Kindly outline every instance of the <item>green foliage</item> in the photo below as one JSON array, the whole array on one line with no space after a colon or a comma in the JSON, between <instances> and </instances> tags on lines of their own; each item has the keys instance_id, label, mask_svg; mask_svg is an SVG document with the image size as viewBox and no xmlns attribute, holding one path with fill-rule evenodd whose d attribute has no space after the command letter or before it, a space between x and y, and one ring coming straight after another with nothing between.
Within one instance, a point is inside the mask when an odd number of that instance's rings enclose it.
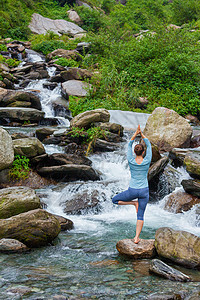
<instances>
[{"instance_id":1,"label":"green foliage","mask_svg":"<svg viewBox=\"0 0 200 300\"><path fill-rule=\"evenodd\" d=\"M11 168L10 167L9 176L10 180L17 180L24 179L28 178L30 170L29 165L29 160L28 158L24 156L16 155L13 164Z\"/></svg>"},{"instance_id":2,"label":"green foliage","mask_svg":"<svg viewBox=\"0 0 200 300\"><path fill-rule=\"evenodd\" d=\"M79 67L80 63L72 59L68 59L63 57L58 57L60 58L55 57L56 61L56 64L60 65L64 67Z\"/></svg>"},{"instance_id":3,"label":"green foliage","mask_svg":"<svg viewBox=\"0 0 200 300\"><path fill-rule=\"evenodd\" d=\"M46 55L51 52L59 48L65 49L66 47L64 42L57 40L54 40L50 41L43 41L37 44L33 45L32 44L32 49L38 52L42 52L45 56Z\"/></svg>"},{"instance_id":4,"label":"green foliage","mask_svg":"<svg viewBox=\"0 0 200 300\"><path fill-rule=\"evenodd\" d=\"M194 20L198 20L200 17L200 1L198 0L173 0L172 5L172 10L174 21L179 25L190 22Z\"/></svg>"},{"instance_id":5,"label":"green foliage","mask_svg":"<svg viewBox=\"0 0 200 300\"><path fill-rule=\"evenodd\" d=\"M84 128L74 127L70 128L72 129L66 134L69 135L74 138L76 137L79 138L79 137L86 138L87 136L86 132L85 132Z\"/></svg>"},{"instance_id":6,"label":"green foliage","mask_svg":"<svg viewBox=\"0 0 200 300\"><path fill-rule=\"evenodd\" d=\"M87 142L95 142L97 138L106 138L106 135L105 130L99 127L92 127L88 129L87 132L88 135Z\"/></svg>"},{"instance_id":7,"label":"green foliage","mask_svg":"<svg viewBox=\"0 0 200 300\"><path fill-rule=\"evenodd\" d=\"M0 56L0 64L1 62L5 63L10 67L17 67L20 63L21 62L15 59L7 58L6 58L1 55Z\"/></svg>"},{"instance_id":8,"label":"green foliage","mask_svg":"<svg viewBox=\"0 0 200 300\"><path fill-rule=\"evenodd\" d=\"M81 7L77 7L76 10L78 13L83 23L82 28L88 31L92 31L94 32L98 30L103 24L103 19L102 12L98 11L100 10L93 9L87 8L89 7L79 6Z\"/></svg>"},{"instance_id":9,"label":"green foliage","mask_svg":"<svg viewBox=\"0 0 200 300\"><path fill-rule=\"evenodd\" d=\"M6 45L2 44L0 44L0 51L7 51L7 49Z\"/></svg>"}]
</instances>

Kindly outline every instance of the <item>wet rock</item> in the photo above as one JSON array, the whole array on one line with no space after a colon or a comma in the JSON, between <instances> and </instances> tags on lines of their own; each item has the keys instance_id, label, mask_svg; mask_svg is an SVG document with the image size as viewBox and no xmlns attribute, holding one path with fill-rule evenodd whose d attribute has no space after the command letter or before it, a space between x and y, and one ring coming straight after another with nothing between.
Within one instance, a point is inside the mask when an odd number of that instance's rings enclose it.
<instances>
[{"instance_id":1,"label":"wet rock","mask_svg":"<svg viewBox=\"0 0 200 300\"><path fill-rule=\"evenodd\" d=\"M34 190L31 189L27 187L12 187L10 188L1 189L0 192L0 219L5 219L21 213L36 209L41 207L40 200L37 196Z\"/></svg>"},{"instance_id":2,"label":"wet rock","mask_svg":"<svg viewBox=\"0 0 200 300\"><path fill-rule=\"evenodd\" d=\"M53 20L42 16L39 14L35 13L32 15L32 19L30 25L29 23L29 27L32 32L32 33L39 34L45 34L49 31L53 31L55 33L59 35L61 35L60 32L67 33L65 34L69 33L75 35L75 34L84 32L84 30L82 28L75 24L71 22L69 22L65 20Z\"/></svg>"},{"instance_id":3,"label":"wet rock","mask_svg":"<svg viewBox=\"0 0 200 300\"><path fill-rule=\"evenodd\" d=\"M28 121L33 122L37 122L43 119L44 113L44 112L38 110L33 108L11 107L0 107L0 117L3 121L3 119L10 120L10 122L14 121L21 122Z\"/></svg>"},{"instance_id":4,"label":"wet rock","mask_svg":"<svg viewBox=\"0 0 200 300\"><path fill-rule=\"evenodd\" d=\"M115 143L109 142L104 140L98 139L96 139L96 141L94 145L93 146L93 150L94 152L99 151L103 152L110 151L114 151L118 149L119 145Z\"/></svg>"},{"instance_id":5,"label":"wet rock","mask_svg":"<svg viewBox=\"0 0 200 300\"><path fill-rule=\"evenodd\" d=\"M90 127L92 123L99 122L109 122L110 117L110 113L105 109L94 109L96 110L86 111L76 116L71 120L70 125L72 127L81 127L86 128Z\"/></svg>"},{"instance_id":6,"label":"wet rock","mask_svg":"<svg viewBox=\"0 0 200 300\"><path fill-rule=\"evenodd\" d=\"M156 108L148 119L144 130L144 134L149 138L149 140L157 145L161 151L169 151L173 148L190 147L190 141L192 134L192 128L184 118L179 115L174 111L163 107Z\"/></svg>"},{"instance_id":7,"label":"wet rock","mask_svg":"<svg viewBox=\"0 0 200 300\"><path fill-rule=\"evenodd\" d=\"M192 124L196 125L200 124L200 122L198 118L190 114L187 114L185 117L185 118L191 122L189 123L193 123Z\"/></svg>"},{"instance_id":8,"label":"wet rock","mask_svg":"<svg viewBox=\"0 0 200 300\"><path fill-rule=\"evenodd\" d=\"M53 83L58 83L63 82L63 80L60 74L58 74L53 76L48 80ZM65 97L68 97L66 94Z\"/></svg>"},{"instance_id":9,"label":"wet rock","mask_svg":"<svg viewBox=\"0 0 200 300\"><path fill-rule=\"evenodd\" d=\"M177 167L182 166L184 162L184 160L186 155L189 151L188 149L174 148L170 151L169 156L169 158L173 160L173 164Z\"/></svg>"},{"instance_id":10,"label":"wet rock","mask_svg":"<svg viewBox=\"0 0 200 300\"><path fill-rule=\"evenodd\" d=\"M57 145L61 143L62 141L62 137L58 136L60 137L49 136L48 138L48 136L42 141L44 145L45 144L56 144Z\"/></svg>"},{"instance_id":11,"label":"wet rock","mask_svg":"<svg viewBox=\"0 0 200 300\"><path fill-rule=\"evenodd\" d=\"M157 259L153 259L151 262L150 268L150 272L162 277L172 280L176 281L180 281L185 282L190 281L190 277L175 269L169 266L165 263Z\"/></svg>"},{"instance_id":12,"label":"wet rock","mask_svg":"<svg viewBox=\"0 0 200 300\"><path fill-rule=\"evenodd\" d=\"M92 73L86 69L74 68L68 68L70 69L61 72L60 74L64 81L73 80L83 80L89 78L89 80L92 76Z\"/></svg>"},{"instance_id":13,"label":"wet rock","mask_svg":"<svg viewBox=\"0 0 200 300\"><path fill-rule=\"evenodd\" d=\"M56 180L67 181L72 180L76 180L80 179L85 180L99 180L99 176L98 174L91 166L83 165L68 164L66 165L55 166L47 167L42 167L38 169L38 173L42 176L55 179Z\"/></svg>"},{"instance_id":14,"label":"wet rock","mask_svg":"<svg viewBox=\"0 0 200 300\"><path fill-rule=\"evenodd\" d=\"M187 172L193 177L195 178L199 178L200 180L200 151L191 151L187 153L184 160L184 164L186 167Z\"/></svg>"},{"instance_id":15,"label":"wet rock","mask_svg":"<svg viewBox=\"0 0 200 300\"><path fill-rule=\"evenodd\" d=\"M194 196L189 194L182 191L176 191L174 192L168 196L166 203L165 201L165 205L164 209L171 212L178 213L179 213L190 210L193 206L199 203L200 203L200 198Z\"/></svg>"},{"instance_id":16,"label":"wet rock","mask_svg":"<svg viewBox=\"0 0 200 300\"><path fill-rule=\"evenodd\" d=\"M72 221L64 217L53 214L54 217L58 219L56 220L58 220L61 227L61 231L63 231L70 230L74 228L74 225Z\"/></svg>"},{"instance_id":17,"label":"wet rock","mask_svg":"<svg viewBox=\"0 0 200 300\"><path fill-rule=\"evenodd\" d=\"M27 246L31 248L35 248L45 246L52 242L56 238L59 233L61 229L60 225L57 219L51 214L41 209L35 209L37 210L32 210L7 219L0 220L0 238L11 238L16 239L23 243Z\"/></svg>"},{"instance_id":18,"label":"wet rock","mask_svg":"<svg viewBox=\"0 0 200 300\"><path fill-rule=\"evenodd\" d=\"M79 145L75 143L70 143L66 146L65 147L65 153L70 154L74 154L84 156L86 152L87 149L85 145L83 146Z\"/></svg>"},{"instance_id":19,"label":"wet rock","mask_svg":"<svg viewBox=\"0 0 200 300\"><path fill-rule=\"evenodd\" d=\"M200 299L200 289L198 288L195 290L186 297L185 300L196 300Z\"/></svg>"},{"instance_id":20,"label":"wet rock","mask_svg":"<svg viewBox=\"0 0 200 300\"><path fill-rule=\"evenodd\" d=\"M69 154L55 153L53 154L48 156L48 163L47 161L48 166L54 166L70 164L85 165L91 166L92 165L92 161L86 157L85 156L81 156Z\"/></svg>"},{"instance_id":21,"label":"wet rock","mask_svg":"<svg viewBox=\"0 0 200 300\"><path fill-rule=\"evenodd\" d=\"M19 287L15 287L7 289L7 293L14 295L13 294L16 296L17 299L19 296L25 296L31 293L32 291L32 289L28 287L24 286L25 287L21 286Z\"/></svg>"},{"instance_id":22,"label":"wet rock","mask_svg":"<svg viewBox=\"0 0 200 300\"><path fill-rule=\"evenodd\" d=\"M125 239L117 242L116 247L119 253L123 255L127 256L134 259L151 258L155 257L156 253L155 251L154 240L152 239L147 240L141 239L139 243L137 244L134 243L133 239Z\"/></svg>"},{"instance_id":23,"label":"wet rock","mask_svg":"<svg viewBox=\"0 0 200 300\"><path fill-rule=\"evenodd\" d=\"M39 125L44 126L55 126L60 124L59 119L55 117L48 117L50 118L46 117L48 118L44 118L39 121Z\"/></svg>"},{"instance_id":24,"label":"wet rock","mask_svg":"<svg viewBox=\"0 0 200 300\"><path fill-rule=\"evenodd\" d=\"M181 184L186 192L200 198L200 180L197 180L189 179L187 180L182 180Z\"/></svg>"},{"instance_id":25,"label":"wet rock","mask_svg":"<svg viewBox=\"0 0 200 300\"><path fill-rule=\"evenodd\" d=\"M62 83L62 91L64 95L73 96L81 97L85 97L88 93L89 92L87 91L91 89L91 84L78 80L69 80Z\"/></svg>"},{"instance_id":26,"label":"wet rock","mask_svg":"<svg viewBox=\"0 0 200 300\"><path fill-rule=\"evenodd\" d=\"M57 86L57 83L53 83L49 82L50 83L45 83L43 84L43 88L46 88L50 90L54 90Z\"/></svg>"},{"instance_id":27,"label":"wet rock","mask_svg":"<svg viewBox=\"0 0 200 300\"><path fill-rule=\"evenodd\" d=\"M19 139L13 141L13 143L15 155L21 155L25 156L29 158L37 156L45 153L45 151L44 147L40 141L36 138L32 137L29 138Z\"/></svg>"},{"instance_id":28,"label":"wet rock","mask_svg":"<svg viewBox=\"0 0 200 300\"><path fill-rule=\"evenodd\" d=\"M148 175L148 180L151 181L152 181L154 177L158 175L162 172L163 172L163 171L169 160L168 157L163 157L156 162L149 168Z\"/></svg>"},{"instance_id":29,"label":"wet rock","mask_svg":"<svg viewBox=\"0 0 200 300\"><path fill-rule=\"evenodd\" d=\"M158 293L154 293L152 294L151 294L145 299L150 300L176 300L180 299L180 300L184 298L181 297L177 298L176 294L171 293L173 294Z\"/></svg>"},{"instance_id":30,"label":"wet rock","mask_svg":"<svg viewBox=\"0 0 200 300\"><path fill-rule=\"evenodd\" d=\"M96 190L90 192L87 190L82 193L76 194L76 196L70 200L66 201L65 204L64 212L67 214L79 214L84 213L91 209L96 207L98 205L99 201L98 196L99 196L99 192Z\"/></svg>"},{"instance_id":31,"label":"wet rock","mask_svg":"<svg viewBox=\"0 0 200 300\"><path fill-rule=\"evenodd\" d=\"M0 239L0 253L19 253L26 252L30 250L27 246L17 240L13 239L8 239L2 238L4 239Z\"/></svg>"},{"instance_id":32,"label":"wet rock","mask_svg":"<svg viewBox=\"0 0 200 300\"><path fill-rule=\"evenodd\" d=\"M124 129L122 125L114 123L104 122L98 122L94 123L95 127L99 127L104 130L113 133L118 134L121 138L123 135L123 131Z\"/></svg>"},{"instance_id":33,"label":"wet rock","mask_svg":"<svg viewBox=\"0 0 200 300\"><path fill-rule=\"evenodd\" d=\"M11 136L7 133L7 131L0 127L0 170L6 169L7 168L12 165L12 164L14 160L14 151L13 144Z\"/></svg>"},{"instance_id":34,"label":"wet rock","mask_svg":"<svg viewBox=\"0 0 200 300\"><path fill-rule=\"evenodd\" d=\"M36 129L36 136L41 142L46 138L50 136L52 133L53 135L54 130L55 131L57 130L54 128L44 127L46 128L42 128Z\"/></svg>"},{"instance_id":35,"label":"wet rock","mask_svg":"<svg viewBox=\"0 0 200 300\"><path fill-rule=\"evenodd\" d=\"M0 89L0 106L3 107L11 106L13 102L14 104L15 102L22 103L23 103L23 107L26 107L26 103L28 103L28 107L31 103L31 107L36 109L41 110L41 105L39 97L34 94L33 92L25 91L10 91L2 89Z\"/></svg>"},{"instance_id":36,"label":"wet rock","mask_svg":"<svg viewBox=\"0 0 200 300\"><path fill-rule=\"evenodd\" d=\"M200 135L198 135L193 137L192 137L190 145L191 148L195 148L200 147Z\"/></svg>"},{"instance_id":37,"label":"wet rock","mask_svg":"<svg viewBox=\"0 0 200 300\"><path fill-rule=\"evenodd\" d=\"M162 227L164 228L160 228L156 231L155 240L155 244L156 250L159 256L172 261L183 266L191 268L200 268L200 238L188 232L184 231L177 231L167 227Z\"/></svg>"},{"instance_id":38,"label":"wet rock","mask_svg":"<svg viewBox=\"0 0 200 300\"><path fill-rule=\"evenodd\" d=\"M59 57L67 58L68 59L72 59L77 61L81 61L82 59L79 53L77 52L79 51L73 50L57 49L47 55L47 60L49 60L49 61L56 56Z\"/></svg>"}]
</instances>

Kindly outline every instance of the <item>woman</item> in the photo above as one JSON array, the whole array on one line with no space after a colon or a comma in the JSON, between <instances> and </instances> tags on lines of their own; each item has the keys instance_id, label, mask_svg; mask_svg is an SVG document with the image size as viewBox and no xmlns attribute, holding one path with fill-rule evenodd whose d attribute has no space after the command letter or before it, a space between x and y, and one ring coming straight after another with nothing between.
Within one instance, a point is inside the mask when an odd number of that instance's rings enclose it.
<instances>
[{"instance_id":1,"label":"woman","mask_svg":"<svg viewBox=\"0 0 200 300\"><path fill-rule=\"evenodd\" d=\"M136 234L134 238L134 243L138 244L140 240L139 237L143 226L144 220L144 215L145 209L149 199L149 190L147 177L148 171L151 161L152 156L152 152L151 145L149 141L143 134L140 128L139 124L135 133L132 137L129 143L127 157L130 169L131 174L131 178L128 190L125 191L115 196L114 196L112 200L114 204L123 205L134 205L136 209L137 215ZM134 148L134 152L136 156L134 157L132 153L132 146L133 142L138 134L140 134L144 141L147 147L146 155L143 159L144 150L144 146L141 144L137 144Z\"/></svg>"}]
</instances>

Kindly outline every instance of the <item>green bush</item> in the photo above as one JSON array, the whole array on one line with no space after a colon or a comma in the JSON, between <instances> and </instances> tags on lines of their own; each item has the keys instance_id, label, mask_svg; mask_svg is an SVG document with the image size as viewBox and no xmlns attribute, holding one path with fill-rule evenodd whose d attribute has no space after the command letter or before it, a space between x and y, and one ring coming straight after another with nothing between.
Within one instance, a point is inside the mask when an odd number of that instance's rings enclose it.
<instances>
[{"instance_id":1,"label":"green bush","mask_svg":"<svg viewBox=\"0 0 200 300\"><path fill-rule=\"evenodd\" d=\"M32 49L38 52L40 52L44 54L45 55L46 55L51 52L59 48L66 49L66 46L64 42L57 40L53 40L51 41L43 41L37 44L33 45L32 44Z\"/></svg>"},{"instance_id":2,"label":"green bush","mask_svg":"<svg viewBox=\"0 0 200 300\"><path fill-rule=\"evenodd\" d=\"M10 180L17 180L24 179L28 178L30 170L29 165L29 160L28 158L24 156L16 155L13 163L11 169L10 167L9 176Z\"/></svg>"},{"instance_id":3,"label":"green bush","mask_svg":"<svg viewBox=\"0 0 200 300\"><path fill-rule=\"evenodd\" d=\"M82 28L88 31L92 31L94 32L96 31L102 26L103 22L103 17L101 12L97 10L88 8L83 6L79 6L81 7L77 7L76 10L78 13L83 23Z\"/></svg>"},{"instance_id":4,"label":"green bush","mask_svg":"<svg viewBox=\"0 0 200 300\"><path fill-rule=\"evenodd\" d=\"M69 59L62 57L58 57L60 58L55 57L56 61L56 64L60 65L64 67L79 67L80 63L75 61L76 60L70 59Z\"/></svg>"},{"instance_id":5,"label":"green bush","mask_svg":"<svg viewBox=\"0 0 200 300\"><path fill-rule=\"evenodd\" d=\"M17 67L20 63L21 62L15 59L7 58L6 58L1 55L0 56L0 64L2 62L6 63L9 67Z\"/></svg>"},{"instance_id":6,"label":"green bush","mask_svg":"<svg viewBox=\"0 0 200 300\"><path fill-rule=\"evenodd\" d=\"M0 44L0 51L7 51L7 49L6 45L2 44Z\"/></svg>"}]
</instances>

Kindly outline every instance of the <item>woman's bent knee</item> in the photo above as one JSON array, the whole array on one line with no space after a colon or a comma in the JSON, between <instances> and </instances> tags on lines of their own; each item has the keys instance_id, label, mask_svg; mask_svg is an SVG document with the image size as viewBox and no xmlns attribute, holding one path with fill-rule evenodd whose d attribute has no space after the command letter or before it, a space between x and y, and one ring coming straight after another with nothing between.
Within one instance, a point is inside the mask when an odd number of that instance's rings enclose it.
<instances>
[{"instance_id":1,"label":"woman's bent knee","mask_svg":"<svg viewBox=\"0 0 200 300\"><path fill-rule=\"evenodd\" d=\"M118 201L120 200L116 199L117 197L117 195L113 197L112 200L113 204L118 204Z\"/></svg>"}]
</instances>

